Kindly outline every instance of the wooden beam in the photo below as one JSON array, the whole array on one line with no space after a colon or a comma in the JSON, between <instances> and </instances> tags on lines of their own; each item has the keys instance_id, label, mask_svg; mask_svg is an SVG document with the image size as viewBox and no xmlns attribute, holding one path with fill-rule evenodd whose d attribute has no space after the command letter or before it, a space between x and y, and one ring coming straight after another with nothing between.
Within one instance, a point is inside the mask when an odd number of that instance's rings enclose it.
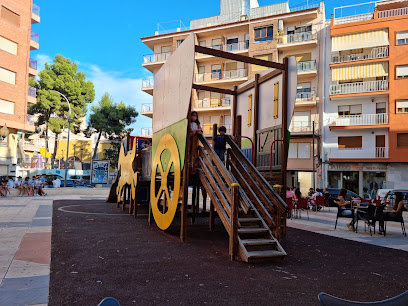
<instances>
[{"instance_id":1,"label":"wooden beam","mask_svg":"<svg viewBox=\"0 0 408 306\"><path fill-rule=\"evenodd\" d=\"M289 142L288 135L288 100L287 102L288 96L288 88L287 90L288 84L288 58L284 58L285 69L283 73L283 82L282 86L283 90L282 95L282 131L283 147L281 151L282 153L281 163L282 181L283 183L282 198L286 198L287 176L287 166L288 146Z\"/></svg>"},{"instance_id":2,"label":"wooden beam","mask_svg":"<svg viewBox=\"0 0 408 306\"><path fill-rule=\"evenodd\" d=\"M259 78L258 84L262 84L262 83L267 81L276 76L280 75L283 72L280 70L274 70L269 73L264 75L260 77ZM240 94L248 90L252 89L255 85L254 79L253 81L247 84L242 87L237 89L235 93Z\"/></svg>"},{"instance_id":3,"label":"wooden beam","mask_svg":"<svg viewBox=\"0 0 408 306\"><path fill-rule=\"evenodd\" d=\"M200 46L196 45L195 47L195 51L199 53L210 55L217 57L233 60L246 63L251 64L262 66L270 68L274 68L282 70L286 69L285 68L284 64L268 61L263 60L250 57L232 53L205 47Z\"/></svg>"},{"instance_id":4,"label":"wooden beam","mask_svg":"<svg viewBox=\"0 0 408 306\"><path fill-rule=\"evenodd\" d=\"M233 97L232 114L232 136L235 136L235 127L236 123L237 109L237 95L234 95ZM234 92L237 93L237 90L238 86L234 86Z\"/></svg>"},{"instance_id":5,"label":"wooden beam","mask_svg":"<svg viewBox=\"0 0 408 306\"><path fill-rule=\"evenodd\" d=\"M192 88L198 90L202 90L212 92L216 92L224 94L233 95L234 97L237 93L233 90L227 89L225 89L214 87L203 85L193 84Z\"/></svg>"},{"instance_id":6,"label":"wooden beam","mask_svg":"<svg viewBox=\"0 0 408 306\"><path fill-rule=\"evenodd\" d=\"M259 74L255 74L254 83L254 101L253 110L254 114L253 131L254 147L254 151L257 152L257 135L259 116ZM253 162L255 166L257 164L256 162L257 154L253 154L254 160Z\"/></svg>"}]
</instances>

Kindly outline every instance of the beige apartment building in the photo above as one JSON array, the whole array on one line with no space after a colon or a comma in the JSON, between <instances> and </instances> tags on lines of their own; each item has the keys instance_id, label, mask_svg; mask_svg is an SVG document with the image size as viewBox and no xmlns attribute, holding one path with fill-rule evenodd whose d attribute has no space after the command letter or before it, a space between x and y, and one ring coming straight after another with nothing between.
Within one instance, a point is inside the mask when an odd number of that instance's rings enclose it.
<instances>
[{"instance_id":1,"label":"beige apartment building","mask_svg":"<svg viewBox=\"0 0 408 306\"><path fill-rule=\"evenodd\" d=\"M27 115L27 108L29 103L36 103L36 89L28 86L28 79L37 75L37 63L34 59L30 58L30 50L37 50L39 47L39 35L30 29L33 24L40 22L40 9L30 1L21 1L3 0L0 4L0 175L15 175L18 159L23 158L24 154L20 134L27 131L34 132L34 119Z\"/></svg>"},{"instance_id":2,"label":"beige apartment building","mask_svg":"<svg viewBox=\"0 0 408 306\"><path fill-rule=\"evenodd\" d=\"M323 91L321 85L322 78L318 69L320 61L323 57L322 31L325 26L324 3L315 2L307 7L289 7L289 1L260 7L256 0L220 0L220 15L190 21L189 29L181 27L165 33L158 31L152 36L141 38L144 44L152 50L153 54L145 55L142 65L154 75L173 52L189 34L194 33L196 38L196 44L207 47L261 59L282 62L285 57L295 56L298 62L298 90L294 117L291 126L291 138L288 167L289 171L288 185L300 186L304 192L313 185L313 168L319 169L319 165L314 167L314 155L318 153L320 119L319 115L320 99ZM258 73L262 73L266 68L197 53L194 83L222 88L231 88L252 78ZM232 96L202 91L193 91L192 109L197 111L206 136L212 136L212 124L224 125L230 134L232 125L231 110ZM147 93L153 95L153 77L143 81L142 90ZM140 113L151 118L155 114L151 104L144 104ZM270 152L270 148L263 147L259 142L257 154ZM257 164L258 169L269 169L269 165ZM249 141L243 141L243 146L251 145ZM315 125L315 135L313 135L313 121ZM313 138L315 138L315 147L313 151ZM147 135L151 130L145 129ZM273 101L271 97L271 108Z\"/></svg>"}]
</instances>

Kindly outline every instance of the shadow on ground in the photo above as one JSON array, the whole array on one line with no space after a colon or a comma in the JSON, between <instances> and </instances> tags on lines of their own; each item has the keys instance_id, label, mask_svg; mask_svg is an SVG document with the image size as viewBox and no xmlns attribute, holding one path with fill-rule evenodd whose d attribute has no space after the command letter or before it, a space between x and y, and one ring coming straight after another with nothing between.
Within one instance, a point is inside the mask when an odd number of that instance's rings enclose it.
<instances>
[{"instance_id":1,"label":"shadow on ground","mask_svg":"<svg viewBox=\"0 0 408 306\"><path fill-rule=\"evenodd\" d=\"M408 257L406 252L374 246L289 228L283 246L288 254L285 260L279 260L274 263L252 265L241 262L230 262L228 252L228 237L221 223L217 223L214 231L208 232L208 219L199 219L195 225L188 227L188 240L183 244L178 237L179 224L164 233L154 225L148 225L146 216L132 217L103 201L54 201L50 295L50 305L96 305L106 296L116 297L122 305L140 304L179 305L195 304L272 305L317 305L317 293L323 292L351 299L365 301L384 299L408 290ZM82 214L67 212L67 210L101 214Z\"/></svg>"}]
</instances>

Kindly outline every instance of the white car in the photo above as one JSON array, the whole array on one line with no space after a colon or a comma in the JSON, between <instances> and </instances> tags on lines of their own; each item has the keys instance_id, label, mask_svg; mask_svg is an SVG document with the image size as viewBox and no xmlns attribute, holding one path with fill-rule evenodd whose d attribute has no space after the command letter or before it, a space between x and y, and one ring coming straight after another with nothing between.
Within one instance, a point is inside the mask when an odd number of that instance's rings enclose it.
<instances>
[{"instance_id":1,"label":"white car","mask_svg":"<svg viewBox=\"0 0 408 306\"><path fill-rule=\"evenodd\" d=\"M380 198L380 200L383 201L388 192L392 190L393 189L379 189L378 188L376 198L378 199L379 196Z\"/></svg>"}]
</instances>

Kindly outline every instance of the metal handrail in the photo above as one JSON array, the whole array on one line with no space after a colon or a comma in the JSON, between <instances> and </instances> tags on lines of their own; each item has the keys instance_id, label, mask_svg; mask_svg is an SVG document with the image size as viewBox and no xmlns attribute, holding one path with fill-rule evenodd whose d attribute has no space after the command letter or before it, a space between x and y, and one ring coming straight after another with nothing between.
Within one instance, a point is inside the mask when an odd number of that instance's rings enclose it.
<instances>
[{"instance_id":1,"label":"metal handrail","mask_svg":"<svg viewBox=\"0 0 408 306\"><path fill-rule=\"evenodd\" d=\"M303 42L317 39L317 35L315 30L311 31L291 34L287 34L283 35L277 40L279 44L286 44Z\"/></svg>"},{"instance_id":2,"label":"metal handrail","mask_svg":"<svg viewBox=\"0 0 408 306\"><path fill-rule=\"evenodd\" d=\"M163 53L157 53L145 55L143 55L143 63L149 63L163 61L167 60L172 54L172 52L167 52Z\"/></svg>"},{"instance_id":3,"label":"metal handrail","mask_svg":"<svg viewBox=\"0 0 408 306\"><path fill-rule=\"evenodd\" d=\"M297 63L297 67L298 71L305 71L312 70L316 70L316 60L310 60L308 61L300 61Z\"/></svg>"},{"instance_id":4,"label":"metal handrail","mask_svg":"<svg viewBox=\"0 0 408 306\"><path fill-rule=\"evenodd\" d=\"M40 16L40 7L38 5L34 4L32 6L32 13L38 16Z\"/></svg>"},{"instance_id":5,"label":"metal handrail","mask_svg":"<svg viewBox=\"0 0 408 306\"><path fill-rule=\"evenodd\" d=\"M140 112L152 112L153 110L153 104L151 103L149 104L142 104L142 111Z\"/></svg>"},{"instance_id":6,"label":"metal handrail","mask_svg":"<svg viewBox=\"0 0 408 306\"><path fill-rule=\"evenodd\" d=\"M39 43L39 34L33 31L31 31L31 40L37 43Z\"/></svg>"},{"instance_id":7,"label":"metal handrail","mask_svg":"<svg viewBox=\"0 0 408 306\"><path fill-rule=\"evenodd\" d=\"M152 78L148 78L150 79L143 79L142 82L142 88L144 88L153 87L154 85L154 79Z\"/></svg>"},{"instance_id":8,"label":"metal handrail","mask_svg":"<svg viewBox=\"0 0 408 306\"><path fill-rule=\"evenodd\" d=\"M30 58L29 61L29 67L33 69L37 70L37 60Z\"/></svg>"},{"instance_id":9,"label":"metal handrail","mask_svg":"<svg viewBox=\"0 0 408 306\"><path fill-rule=\"evenodd\" d=\"M366 92L387 91L388 89L388 80L379 80L375 81L369 81L349 83L339 84L334 84L330 85L330 95L343 94L362 93Z\"/></svg>"},{"instance_id":10,"label":"metal handrail","mask_svg":"<svg viewBox=\"0 0 408 306\"><path fill-rule=\"evenodd\" d=\"M377 125L388 124L388 114L384 113L379 113L381 114L370 114L352 115L348 115L336 117L331 117L329 122L331 124L329 125L340 126L365 125Z\"/></svg>"},{"instance_id":11,"label":"metal handrail","mask_svg":"<svg viewBox=\"0 0 408 306\"><path fill-rule=\"evenodd\" d=\"M340 56L340 55L332 57L332 63L340 63L352 61L366 60L370 59L383 58L388 57L388 46L384 46L386 47L377 47L372 49L371 52L367 53L349 54Z\"/></svg>"},{"instance_id":12,"label":"metal handrail","mask_svg":"<svg viewBox=\"0 0 408 306\"><path fill-rule=\"evenodd\" d=\"M28 87L28 96L36 98L36 88L29 86Z\"/></svg>"},{"instance_id":13,"label":"metal handrail","mask_svg":"<svg viewBox=\"0 0 408 306\"><path fill-rule=\"evenodd\" d=\"M197 73L195 76L196 82L208 82L217 80L228 79L243 78L248 76L248 70L244 68L233 70L216 71L208 73Z\"/></svg>"}]
</instances>

